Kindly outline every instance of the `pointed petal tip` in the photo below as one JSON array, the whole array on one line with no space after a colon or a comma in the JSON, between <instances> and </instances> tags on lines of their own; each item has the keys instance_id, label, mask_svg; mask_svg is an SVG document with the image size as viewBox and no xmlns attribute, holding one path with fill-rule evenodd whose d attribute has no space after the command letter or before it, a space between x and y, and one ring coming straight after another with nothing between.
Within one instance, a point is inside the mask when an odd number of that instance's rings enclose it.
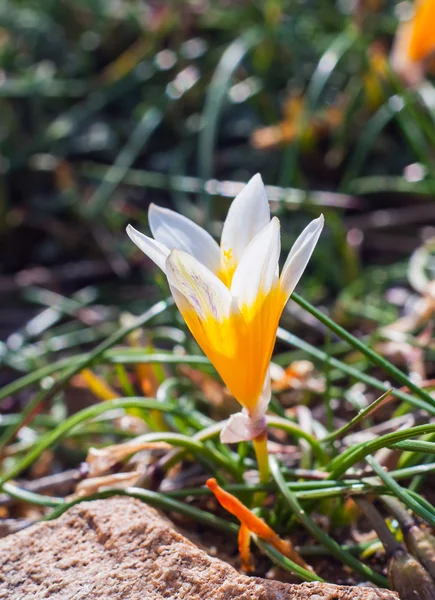
<instances>
[{"instance_id":1,"label":"pointed petal tip","mask_svg":"<svg viewBox=\"0 0 435 600\"><path fill-rule=\"evenodd\" d=\"M280 229L280 222L278 218L279 217L273 216L270 222L272 225L273 223L273 227L279 229Z\"/></svg>"},{"instance_id":2,"label":"pointed petal tip","mask_svg":"<svg viewBox=\"0 0 435 600\"><path fill-rule=\"evenodd\" d=\"M248 183L251 182L262 184L263 184L264 186L263 181L261 174L258 172L251 177L251 178Z\"/></svg>"},{"instance_id":3,"label":"pointed petal tip","mask_svg":"<svg viewBox=\"0 0 435 600\"><path fill-rule=\"evenodd\" d=\"M168 249L163 245L135 229L131 224L128 224L126 228L126 233L134 244L146 255L160 268L165 272L165 263L168 253Z\"/></svg>"},{"instance_id":4,"label":"pointed petal tip","mask_svg":"<svg viewBox=\"0 0 435 600\"><path fill-rule=\"evenodd\" d=\"M245 185L245 187L251 188L257 190L257 193L262 193L266 194L264 183L262 177L260 173L256 173L251 177Z\"/></svg>"},{"instance_id":5,"label":"pointed petal tip","mask_svg":"<svg viewBox=\"0 0 435 600\"><path fill-rule=\"evenodd\" d=\"M220 251L219 246L212 236L208 232L185 216L170 209L151 203L149 207L148 214L149 225L154 238L160 243L170 249L178 249L183 250L196 258L210 269L214 273L218 272L220 265Z\"/></svg>"},{"instance_id":6,"label":"pointed petal tip","mask_svg":"<svg viewBox=\"0 0 435 600\"><path fill-rule=\"evenodd\" d=\"M134 238L136 234L140 234L139 233L131 224L128 224L126 228L126 232L127 234L134 243Z\"/></svg>"},{"instance_id":7,"label":"pointed petal tip","mask_svg":"<svg viewBox=\"0 0 435 600\"><path fill-rule=\"evenodd\" d=\"M323 228L325 222L325 218L322 212L319 216L311 221L308 226L309 227L311 228L311 232L314 233L321 232Z\"/></svg>"},{"instance_id":8,"label":"pointed petal tip","mask_svg":"<svg viewBox=\"0 0 435 600\"><path fill-rule=\"evenodd\" d=\"M148 212L149 224L152 231L155 224L155 219L161 218L165 218L166 215L179 214L169 209L158 205L151 201L148 208ZM154 236L154 231L153 234Z\"/></svg>"},{"instance_id":9,"label":"pointed petal tip","mask_svg":"<svg viewBox=\"0 0 435 600\"><path fill-rule=\"evenodd\" d=\"M148 210L148 214L160 212L166 210L162 207L161 207L153 202L152 201L149 205Z\"/></svg>"}]
</instances>

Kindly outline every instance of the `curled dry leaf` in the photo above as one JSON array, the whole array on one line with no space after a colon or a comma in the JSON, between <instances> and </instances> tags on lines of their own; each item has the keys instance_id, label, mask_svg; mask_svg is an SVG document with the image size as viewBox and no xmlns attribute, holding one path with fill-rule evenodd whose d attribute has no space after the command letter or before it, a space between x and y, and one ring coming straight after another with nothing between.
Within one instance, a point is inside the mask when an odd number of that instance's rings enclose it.
<instances>
[{"instance_id":1,"label":"curled dry leaf","mask_svg":"<svg viewBox=\"0 0 435 600\"><path fill-rule=\"evenodd\" d=\"M91 448L88 453L86 461L89 468L89 477L95 477L106 473L115 465L130 456L142 450L167 450L172 447L165 442L155 442L143 440L143 437L140 437L122 444L112 445L101 449Z\"/></svg>"},{"instance_id":2,"label":"curled dry leaf","mask_svg":"<svg viewBox=\"0 0 435 600\"><path fill-rule=\"evenodd\" d=\"M69 498L71 500L75 498L84 497L104 490L105 489L114 487L123 489L134 485L140 475L140 471L130 471L132 472L112 474L99 477L95 477L79 482L76 488L75 494Z\"/></svg>"}]
</instances>

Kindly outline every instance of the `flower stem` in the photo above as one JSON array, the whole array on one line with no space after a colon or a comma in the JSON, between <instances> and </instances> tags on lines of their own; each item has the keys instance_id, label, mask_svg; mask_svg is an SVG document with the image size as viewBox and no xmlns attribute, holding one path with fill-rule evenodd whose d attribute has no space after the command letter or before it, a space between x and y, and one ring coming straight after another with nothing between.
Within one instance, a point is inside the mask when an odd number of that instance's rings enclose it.
<instances>
[{"instance_id":1,"label":"flower stem","mask_svg":"<svg viewBox=\"0 0 435 600\"><path fill-rule=\"evenodd\" d=\"M253 439L253 444L258 466L260 484L269 484L271 475L270 477L269 459L267 447L267 430L266 430L256 438ZM254 495L254 504L259 505L263 503L266 494L262 492Z\"/></svg>"}]
</instances>

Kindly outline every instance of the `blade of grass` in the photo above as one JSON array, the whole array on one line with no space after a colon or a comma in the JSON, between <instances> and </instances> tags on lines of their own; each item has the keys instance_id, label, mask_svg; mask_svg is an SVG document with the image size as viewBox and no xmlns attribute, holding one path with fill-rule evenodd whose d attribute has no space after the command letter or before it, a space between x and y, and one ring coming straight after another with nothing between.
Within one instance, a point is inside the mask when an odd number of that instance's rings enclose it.
<instances>
[{"instance_id":1,"label":"blade of grass","mask_svg":"<svg viewBox=\"0 0 435 600\"><path fill-rule=\"evenodd\" d=\"M320 311L296 293L294 292L291 297L297 304L306 310L333 332L355 349L359 351L374 364L385 370L388 374L410 390L417 396L435 408L435 399L416 384L394 365L332 320L326 315Z\"/></svg>"},{"instance_id":2,"label":"blade of grass","mask_svg":"<svg viewBox=\"0 0 435 600\"><path fill-rule=\"evenodd\" d=\"M385 399L392 393L393 389L391 388L382 395L367 407L363 409L350 421L346 424L340 428L330 433L322 439L322 443L330 442L335 440L341 437L366 417L367 417L380 407Z\"/></svg>"},{"instance_id":3,"label":"blade of grass","mask_svg":"<svg viewBox=\"0 0 435 600\"><path fill-rule=\"evenodd\" d=\"M333 357L329 357L329 363L343 373L376 389L383 392L389 391L390 386L383 382ZM302 350L312 357L324 362L328 359L326 354L321 350L315 347L282 328L278 328L277 334L277 338ZM391 394L395 397L426 411L431 415L435 415L435 409L430 405L422 401L399 389L393 389Z\"/></svg>"},{"instance_id":4,"label":"blade of grass","mask_svg":"<svg viewBox=\"0 0 435 600\"><path fill-rule=\"evenodd\" d=\"M117 399L91 406L73 415L54 429L43 436L24 457L20 460L6 473L0 477L0 486L11 479L16 477L36 460L44 450L51 447L76 426L105 412L115 409L139 408L143 410L155 410L167 412L174 412L177 408L175 404L159 402L152 399L135 397L126 399ZM196 438L170 432L146 433L146 441L165 441L170 444L182 446L190 452L201 453L210 460L213 464L218 463L223 467L228 469L234 476L238 477L238 471L234 472L233 465L221 455L211 449Z\"/></svg>"},{"instance_id":5,"label":"blade of grass","mask_svg":"<svg viewBox=\"0 0 435 600\"><path fill-rule=\"evenodd\" d=\"M339 456L331 460L328 466L329 478L333 479L337 479L349 469L359 462L363 460L369 455L374 453L381 448L387 448L398 442L429 433L435 432L435 423L414 426L410 428L389 433L374 439L360 443L346 450Z\"/></svg>"},{"instance_id":6,"label":"blade of grass","mask_svg":"<svg viewBox=\"0 0 435 600\"><path fill-rule=\"evenodd\" d=\"M410 441L406 440L391 445L390 448L413 453L417 453L435 454L435 443L427 441L418 440L414 440Z\"/></svg>"},{"instance_id":7,"label":"blade of grass","mask_svg":"<svg viewBox=\"0 0 435 600\"><path fill-rule=\"evenodd\" d=\"M48 390L43 390L34 396L26 406L22 412L22 418L20 423L13 425L7 429L0 438L0 450L12 439L23 424L28 424L41 405L47 402L57 394L68 382L72 377L84 368L90 365L94 360L98 358L107 350L119 342L136 329L142 326L161 313L174 303L172 298L161 301L157 303L127 326L121 328L103 341L91 352L79 361L65 370L62 374Z\"/></svg>"},{"instance_id":8,"label":"blade of grass","mask_svg":"<svg viewBox=\"0 0 435 600\"><path fill-rule=\"evenodd\" d=\"M285 570L297 575L301 579L304 581L309 581L313 582L316 581L325 582L325 580L300 566L292 561L270 545L259 538L255 534L251 534L255 544L259 547L262 552L268 556L276 565Z\"/></svg>"},{"instance_id":9,"label":"blade of grass","mask_svg":"<svg viewBox=\"0 0 435 600\"><path fill-rule=\"evenodd\" d=\"M390 476L387 472L372 456L369 455L365 458L367 462L372 468L385 485L391 492L394 496L398 498L416 514L422 518L427 523L433 527L435 524L435 509L429 510L423 506Z\"/></svg>"},{"instance_id":10,"label":"blade of grass","mask_svg":"<svg viewBox=\"0 0 435 600\"><path fill-rule=\"evenodd\" d=\"M18 501L40 506L53 507L59 506L65 503L63 498L54 497L40 494L26 490L10 483L5 483L2 487L2 491L12 498Z\"/></svg>"},{"instance_id":11,"label":"blade of grass","mask_svg":"<svg viewBox=\"0 0 435 600\"><path fill-rule=\"evenodd\" d=\"M244 186L244 182L212 179L215 184L213 188L206 185L208 180L182 174L173 175L137 169L129 169L123 178L124 183L133 186L170 191L174 190L191 194L197 194L201 192L208 195L215 195L217 189L221 196L233 198ZM317 190L310 190L309 195L310 203L318 206L360 209L364 207L363 201L351 196L334 192ZM285 187L266 185L266 190L269 200L283 205L292 209L306 202L307 191L294 187ZM116 181L119 175L118 170L115 166L109 168L99 164L84 160L77 169L81 176L91 179Z\"/></svg>"},{"instance_id":12,"label":"blade of grass","mask_svg":"<svg viewBox=\"0 0 435 600\"><path fill-rule=\"evenodd\" d=\"M274 456L270 456L270 461L271 473L278 487L290 509L300 523L324 546L329 549L336 558L376 584L382 587L388 587L388 581L381 575L357 559L348 552L344 550L341 546L326 534L311 518L301 506L293 493L288 488L285 480L280 470L278 462Z\"/></svg>"}]
</instances>

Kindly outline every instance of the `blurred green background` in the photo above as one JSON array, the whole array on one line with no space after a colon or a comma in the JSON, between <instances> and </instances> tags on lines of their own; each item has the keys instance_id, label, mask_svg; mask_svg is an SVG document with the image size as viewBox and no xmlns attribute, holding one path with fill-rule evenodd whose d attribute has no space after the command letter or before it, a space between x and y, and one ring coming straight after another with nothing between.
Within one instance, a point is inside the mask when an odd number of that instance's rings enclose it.
<instances>
[{"instance_id":1,"label":"blurred green background","mask_svg":"<svg viewBox=\"0 0 435 600\"><path fill-rule=\"evenodd\" d=\"M336 319L382 325L395 319L409 295L386 299L383 289L392 282L404 283L409 254L432 234L435 212L432 196L435 189L435 91L429 79L416 89L405 89L390 69L388 56L399 20L412 5L382 0L225 1L197 0L171 2L124 0L4 0L0 5L0 290L0 358L12 370L28 371L58 351L94 343L115 329L122 311L141 312L160 297L165 283L124 234L127 222L147 231L147 207L151 201L174 208L218 234L230 200L255 171L262 173L274 210L282 221L284 250L288 249L303 226L315 215L325 212L327 227L303 284L305 296L328 305L337 297ZM31 321L44 307L51 307L70 317L87 304L99 305L99 312L52 330L52 321Z\"/></svg>"}]
</instances>

